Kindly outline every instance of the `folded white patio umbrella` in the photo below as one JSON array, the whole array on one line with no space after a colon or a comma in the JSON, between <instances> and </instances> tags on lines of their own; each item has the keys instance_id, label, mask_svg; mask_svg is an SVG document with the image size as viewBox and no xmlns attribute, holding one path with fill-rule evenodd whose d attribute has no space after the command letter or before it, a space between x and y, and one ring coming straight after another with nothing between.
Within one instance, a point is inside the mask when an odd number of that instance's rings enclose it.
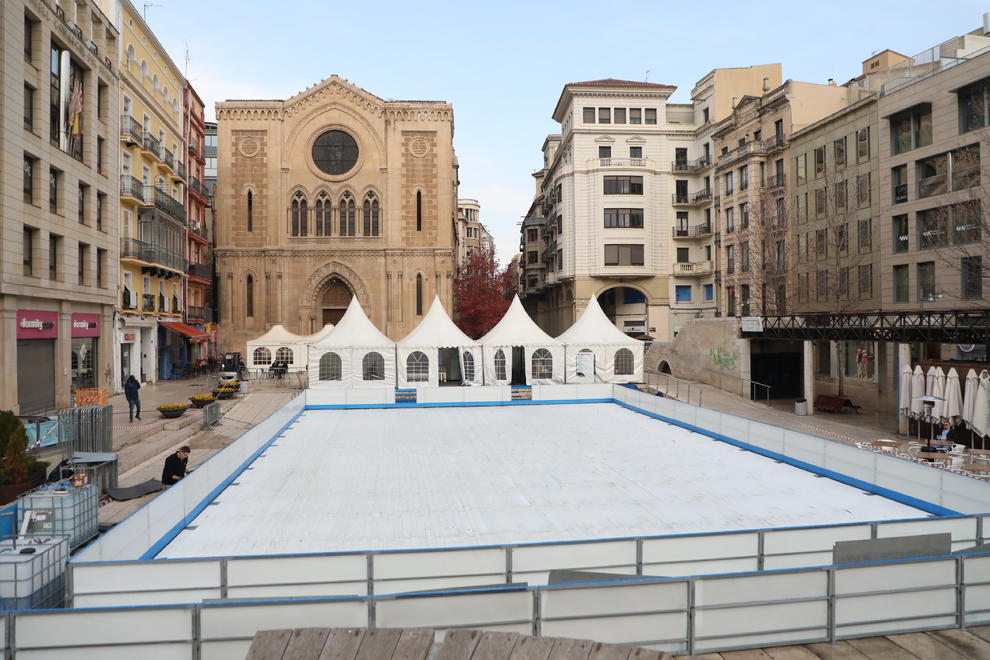
<instances>
[{"instance_id":1,"label":"folded white patio umbrella","mask_svg":"<svg viewBox=\"0 0 990 660\"><path fill-rule=\"evenodd\" d=\"M933 396L940 400L936 401L932 411L932 415L933 419L939 419L944 417L946 377L944 372L940 366L936 370L935 382L933 389Z\"/></svg>"},{"instance_id":2,"label":"folded white patio umbrella","mask_svg":"<svg viewBox=\"0 0 990 660\"><path fill-rule=\"evenodd\" d=\"M911 410L911 386L912 372L909 364L902 367L900 380L898 410L905 414Z\"/></svg>"},{"instance_id":3,"label":"folded white patio umbrella","mask_svg":"<svg viewBox=\"0 0 990 660\"><path fill-rule=\"evenodd\" d=\"M966 378L964 395L961 416L963 421L967 427L971 427L973 417L976 393L979 385L977 373L974 369L969 369Z\"/></svg>"},{"instance_id":4,"label":"folded white patio umbrella","mask_svg":"<svg viewBox=\"0 0 990 660\"><path fill-rule=\"evenodd\" d=\"M978 387L975 398L972 426L973 431L979 435L984 436L990 435L990 374L984 369L980 374Z\"/></svg>"},{"instance_id":5,"label":"folded white patio umbrella","mask_svg":"<svg viewBox=\"0 0 990 660\"><path fill-rule=\"evenodd\" d=\"M930 396L934 396L934 389L937 376L937 371L935 366L931 366L926 373L925 380L925 395Z\"/></svg>"},{"instance_id":6,"label":"folded white patio umbrella","mask_svg":"<svg viewBox=\"0 0 990 660\"><path fill-rule=\"evenodd\" d=\"M962 407L962 397L960 383L958 374L955 368L950 368L946 380L945 391L944 395L945 399L943 411L943 417L947 419L955 425L961 415Z\"/></svg>"},{"instance_id":7,"label":"folded white patio umbrella","mask_svg":"<svg viewBox=\"0 0 990 660\"><path fill-rule=\"evenodd\" d=\"M911 412L916 415L920 415L924 412L923 403L917 399L926 395L926 379L920 365L917 364L912 374L911 389Z\"/></svg>"}]
</instances>

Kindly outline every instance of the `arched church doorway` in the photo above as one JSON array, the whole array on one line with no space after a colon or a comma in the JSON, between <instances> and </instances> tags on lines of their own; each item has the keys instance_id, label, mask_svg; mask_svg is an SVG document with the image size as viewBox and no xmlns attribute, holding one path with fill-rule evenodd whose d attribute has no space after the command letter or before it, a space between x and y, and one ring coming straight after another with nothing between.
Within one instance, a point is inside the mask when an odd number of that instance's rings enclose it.
<instances>
[{"instance_id":1,"label":"arched church doorway","mask_svg":"<svg viewBox=\"0 0 990 660\"><path fill-rule=\"evenodd\" d=\"M322 314L322 324L325 325L328 323L337 324L343 316L350 302L353 293L345 282L337 278L333 278L327 284L323 292L320 303Z\"/></svg>"}]
</instances>

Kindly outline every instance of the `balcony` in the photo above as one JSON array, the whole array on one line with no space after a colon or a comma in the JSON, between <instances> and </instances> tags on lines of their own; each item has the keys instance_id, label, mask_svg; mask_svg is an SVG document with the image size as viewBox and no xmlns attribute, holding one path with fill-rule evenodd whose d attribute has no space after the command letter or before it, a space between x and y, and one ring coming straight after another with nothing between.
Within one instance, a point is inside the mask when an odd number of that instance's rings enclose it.
<instances>
[{"instance_id":1,"label":"balcony","mask_svg":"<svg viewBox=\"0 0 990 660\"><path fill-rule=\"evenodd\" d=\"M181 272L185 272L187 268L187 263L186 259L158 245L136 239L122 238L120 255L121 259L132 259L151 264L157 264Z\"/></svg>"},{"instance_id":2,"label":"balcony","mask_svg":"<svg viewBox=\"0 0 990 660\"><path fill-rule=\"evenodd\" d=\"M188 227L190 233L202 238L205 242L208 238L205 225L201 223L197 223L193 222Z\"/></svg>"},{"instance_id":3,"label":"balcony","mask_svg":"<svg viewBox=\"0 0 990 660\"><path fill-rule=\"evenodd\" d=\"M898 184L893 187L893 203L902 203L908 201L908 184Z\"/></svg>"},{"instance_id":4,"label":"balcony","mask_svg":"<svg viewBox=\"0 0 990 660\"><path fill-rule=\"evenodd\" d=\"M197 142L191 142L187 145L189 151L193 156L194 158L198 159L202 159L202 153L198 146Z\"/></svg>"},{"instance_id":5,"label":"balcony","mask_svg":"<svg viewBox=\"0 0 990 660\"><path fill-rule=\"evenodd\" d=\"M128 146L138 145L142 145L144 132L142 125L135 119L128 115L121 115L120 137L126 142Z\"/></svg>"},{"instance_id":6,"label":"balcony","mask_svg":"<svg viewBox=\"0 0 990 660\"><path fill-rule=\"evenodd\" d=\"M208 264L189 263L188 268L188 274L208 280L212 280L212 266Z\"/></svg>"},{"instance_id":7,"label":"balcony","mask_svg":"<svg viewBox=\"0 0 990 660\"><path fill-rule=\"evenodd\" d=\"M785 183L785 175L781 173L770 176L767 180L767 188L772 189L784 187Z\"/></svg>"},{"instance_id":8,"label":"balcony","mask_svg":"<svg viewBox=\"0 0 990 660\"><path fill-rule=\"evenodd\" d=\"M155 294L142 294L142 301L141 310L147 312L155 312Z\"/></svg>"},{"instance_id":9,"label":"balcony","mask_svg":"<svg viewBox=\"0 0 990 660\"><path fill-rule=\"evenodd\" d=\"M719 156L718 165L721 168L741 158L751 155L761 154L778 147L770 144L777 145L778 137L773 139L764 141L758 140L748 142Z\"/></svg>"},{"instance_id":10,"label":"balcony","mask_svg":"<svg viewBox=\"0 0 990 660\"><path fill-rule=\"evenodd\" d=\"M763 142L762 149L766 152L771 152L777 149L785 148L787 143L783 134L777 134Z\"/></svg>"},{"instance_id":11,"label":"balcony","mask_svg":"<svg viewBox=\"0 0 990 660\"><path fill-rule=\"evenodd\" d=\"M700 276L713 274L713 262L709 260L697 262L675 262L673 265L673 276Z\"/></svg>"},{"instance_id":12,"label":"balcony","mask_svg":"<svg viewBox=\"0 0 990 660\"><path fill-rule=\"evenodd\" d=\"M681 193L674 193L672 196L672 204L676 206L688 207L704 205L710 202L712 198L712 194L710 189L704 189L693 194Z\"/></svg>"},{"instance_id":13,"label":"balcony","mask_svg":"<svg viewBox=\"0 0 990 660\"><path fill-rule=\"evenodd\" d=\"M171 151L162 145L161 144L158 154L159 159L162 165L170 170L174 171L176 159Z\"/></svg>"},{"instance_id":14,"label":"balcony","mask_svg":"<svg viewBox=\"0 0 990 660\"><path fill-rule=\"evenodd\" d=\"M184 163L176 157L175 162L173 168L177 177L178 178L184 181L186 178L186 167Z\"/></svg>"},{"instance_id":15,"label":"balcony","mask_svg":"<svg viewBox=\"0 0 990 660\"><path fill-rule=\"evenodd\" d=\"M710 155L704 155L692 161L682 160L676 160L671 163L671 168L674 173L695 173L707 168L713 163Z\"/></svg>"},{"instance_id":16,"label":"balcony","mask_svg":"<svg viewBox=\"0 0 990 660\"><path fill-rule=\"evenodd\" d=\"M640 158L600 158L590 161L589 166L594 167L637 168L650 167L651 163L648 159Z\"/></svg>"},{"instance_id":17,"label":"balcony","mask_svg":"<svg viewBox=\"0 0 990 660\"><path fill-rule=\"evenodd\" d=\"M195 177L190 177L188 180L188 186L189 190L197 195L207 203L209 202L209 194L204 184L201 183L200 180Z\"/></svg>"},{"instance_id":18,"label":"balcony","mask_svg":"<svg viewBox=\"0 0 990 660\"><path fill-rule=\"evenodd\" d=\"M185 224L187 219L186 212L182 204L160 189L153 186L145 186L145 201L151 204Z\"/></svg>"},{"instance_id":19,"label":"balcony","mask_svg":"<svg viewBox=\"0 0 990 660\"><path fill-rule=\"evenodd\" d=\"M213 318L212 308L204 306L193 306L191 305L186 307L186 316L188 321L193 322L211 323Z\"/></svg>"},{"instance_id":20,"label":"balcony","mask_svg":"<svg viewBox=\"0 0 990 660\"><path fill-rule=\"evenodd\" d=\"M693 227L683 226L675 226L673 229L673 239L689 239L706 237L712 234L712 224L707 222Z\"/></svg>"},{"instance_id":21,"label":"balcony","mask_svg":"<svg viewBox=\"0 0 990 660\"><path fill-rule=\"evenodd\" d=\"M127 175L121 175L120 180L120 193L121 197L129 197L143 203L146 202L145 189L146 188L142 182L131 176Z\"/></svg>"},{"instance_id":22,"label":"balcony","mask_svg":"<svg viewBox=\"0 0 990 660\"><path fill-rule=\"evenodd\" d=\"M143 135L141 144L144 149L153 153L157 158L161 153L161 145L159 140L153 136L146 130Z\"/></svg>"}]
</instances>

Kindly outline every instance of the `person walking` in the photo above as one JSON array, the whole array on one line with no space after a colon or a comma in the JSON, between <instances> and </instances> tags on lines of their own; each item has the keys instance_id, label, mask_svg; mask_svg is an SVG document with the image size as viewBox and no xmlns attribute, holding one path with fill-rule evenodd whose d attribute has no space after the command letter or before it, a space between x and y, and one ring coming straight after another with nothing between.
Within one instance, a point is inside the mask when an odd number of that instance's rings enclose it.
<instances>
[{"instance_id":1,"label":"person walking","mask_svg":"<svg viewBox=\"0 0 990 660\"><path fill-rule=\"evenodd\" d=\"M124 389L125 397L128 403L130 422L132 423L135 417L141 421L140 412L140 401L139 394L140 384L134 376L130 375L124 385Z\"/></svg>"},{"instance_id":2,"label":"person walking","mask_svg":"<svg viewBox=\"0 0 990 660\"><path fill-rule=\"evenodd\" d=\"M188 458L190 451L189 446L182 446L177 451L166 458L163 469L162 478L162 484L166 488L174 484L185 476Z\"/></svg>"}]
</instances>

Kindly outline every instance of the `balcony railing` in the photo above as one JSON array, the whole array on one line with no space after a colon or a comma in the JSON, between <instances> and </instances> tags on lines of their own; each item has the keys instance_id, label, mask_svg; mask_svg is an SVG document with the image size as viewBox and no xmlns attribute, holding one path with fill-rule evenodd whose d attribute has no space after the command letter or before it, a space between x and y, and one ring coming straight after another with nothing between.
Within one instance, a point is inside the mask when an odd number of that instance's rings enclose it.
<instances>
[{"instance_id":1,"label":"balcony railing","mask_svg":"<svg viewBox=\"0 0 990 660\"><path fill-rule=\"evenodd\" d=\"M149 132L145 131L143 135L142 142L143 147L157 155L161 153L161 148L160 141Z\"/></svg>"},{"instance_id":2,"label":"balcony railing","mask_svg":"<svg viewBox=\"0 0 990 660\"><path fill-rule=\"evenodd\" d=\"M188 228L190 232L205 239L209 239L208 238L205 225L200 223L191 222Z\"/></svg>"},{"instance_id":3,"label":"balcony railing","mask_svg":"<svg viewBox=\"0 0 990 660\"><path fill-rule=\"evenodd\" d=\"M698 171L704 169L712 164L711 155L704 155L692 161L684 160L676 160L672 162L671 167L672 171L681 173L685 172L689 173Z\"/></svg>"},{"instance_id":4,"label":"balcony railing","mask_svg":"<svg viewBox=\"0 0 990 660\"><path fill-rule=\"evenodd\" d=\"M209 264L189 263L187 272L191 275L203 278L208 280L212 279L212 268Z\"/></svg>"},{"instance_id":5,"label":"balcony railing","mask_svg":"<svg viewBox=\"0 0 990 660\"><path fill-rule=\"evenodd\" d=\"M771 189L776 188L783 187L785 184L785 174L776 174L771 176L767 180L767 187Z\"/></svg>"},{"instance_id":6,"label":"balcony railing","mask_svg":"<svg viewBox=\"0 0 990 660\"><path fill-rule=\"evenodd\" d=\"M706 236L712 233L712 224L707 222L693 227L685 226L675 226L673 229L673 238L696 238Z\"/></svg>"},{"instance_id":7,"label":"balcony railing","mask_svg":"<svg viewBox=\"0 0 990 660\"><path fill-rule=\"evenodd\" d=\"M170 169L174 171L175 167L175 159L173 153L168 149L161 145L158 154L160 160Z\"/></svg>"},{"instance_id":8,"label":"balcony railing","mask_svg":"<svg viewBox=\"0 0 990 660\"><path fill-rule=\"evenodd\" d=\"M120 192L121 196L133 197L143 202L146 201L145 190L145 186L140 180L128 175L121 175L120 180Z\"/></svg>"},{"instance_id":9,"label":"balcony railing","mask_svg":"<svg viewBox=\"0 0 990 660\"><path fill-rule=\"evenodd\" d=\"M712 198L711 189L704 189L702 190L691 194L681 193L674 193L672 196L672 203L675 205L694 205L703 204L709 202Z\"/></svg>"},{"instance_id":10,"label":"balcony railing","mask_svg":"<svg viewBox=\"0 0 990 660\"><path fill-rule=\"evenodd\" d=\"M121 115L120 135L130 144L142 144L144 131L142 125L134 118L128 115Z\"/></svg>"},{"instance_id":11,"label":"balcony railing","mask_svg":"<svg viewBox=\"0 0 990 660\"><path fill-rule=\"evenodd\" d=\"M709 260L697 262L674 262L673 275L690 276L694 276L707 275L713 273L713 262Z\"/></svg>"},{"instance_id":12,"label":"balcony railing","mask_svg":"<svg viewBox=\"0 0 990 660\"><path fill-rule=\"evenodd\" d=\"M186 309L186 315L188 320L193 321L199 321L207 323L212 322L212 308L204 306L195 306L189 305Z\"/></svg>"},{"instance_id":13,"label":"balcony railing","mask_svg":"<svg viewBox=\"0 0 990 660\"><path fill-rule=\"evenodd\" d=\"M902 203L908 201L908 184L898 184L893 187L893 199L894 203Z\"/></svg>"},{"instance_id":14,"label":"balcony railing","mask_svg":"<svg viewBox=\"0 0 990 660\"><path fill-rule=\"evenodd\" d=\"M175 162L173 169L178 177L179 178L185 180L186 178L186 167L184 163L176 157Z\"/></svg>"},{"instance_id":15,"label":"balcony railing","mask_svg":"<svg viewBox=\"0 0 990 660\"><path fill-rule=\"evenodd\" d=\"M643 158L598 158L598 165L601 167L647 167L647 160Z\"/></svg>"},{"instance_id":16,"label":"balcony railing","mask_svg":"<svg viewBox=\"0 0 990 660\"><path fill-rule=\"evenodd\" d=\"M155 312L155 294L142 294L142 305L141 307L142 311Z\"/></svg>"},{"instance_id":17,"label":"balcony railing","mask_svg":"<svg viewBox=\"0 0 990 660\"><path fill-rule=\"evenodd\" d=\"M188 178L188 186L190 190L196 193L202 197L208 199L208 193L205 188L205 186L201 183L199 179L193 176Z\"/></svg>"},{"instance_id":18,"label":"balcony railing","mask_svg":"<svg viewBox=\"0 0 990 660\"><path fill-rule=\"evenodd\" d=\"M187 262L185 258L170 251L161 246L135 239L123 238L121 242L121 258L131 258L152 264L158 264L185 273L187 266Z\"/></svg>"},{"instance_id":19,"label":"balcony railing","mask_svg":"<svg viewBox=\"0 0 990 660\"><path fill-rule=\"evenodd\" d=\"M191 154L198 159L201 158L202 155L197 143L195 142L188 142L188 149Z\"/></svg>"},{"instance_id":20,"label":"balcony railing","mask_svg":"<svg viewBox=\"0 0 990 660\"><path fill-rule=\"evenodd\" d=\"M786 147L786 141L783 134L777 134L764 141L762 147L764 151L771 151L776 149Z\"/></svg>"},{"instance_id":21,"label":"balcony railing","mask_svg":"<svg viewBox=\"0 0 990 660\"><path fill-rule=\"evenodd\" d=\"M160 189L153 186L145 186L145 201L151 203L156 207L167 213L185 224L187 217L186 212L182 204Z\"/></svg>"}]
</instances>

